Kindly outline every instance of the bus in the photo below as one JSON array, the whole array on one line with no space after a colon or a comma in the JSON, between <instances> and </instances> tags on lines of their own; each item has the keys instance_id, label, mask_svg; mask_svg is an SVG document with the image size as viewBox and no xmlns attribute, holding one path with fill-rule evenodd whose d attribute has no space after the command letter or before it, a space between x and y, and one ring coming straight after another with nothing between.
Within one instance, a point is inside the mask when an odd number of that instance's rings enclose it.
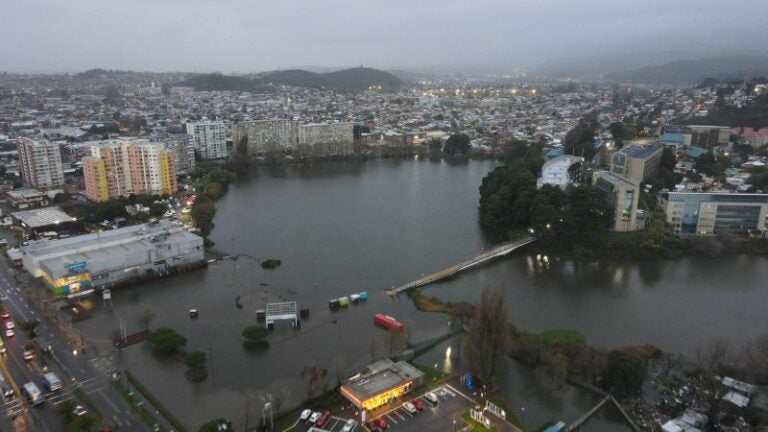
<instances>
[{"instance_id":1,"label":"bus","mask_svg":"<svg viewBox=\"0 0 768 432\"><path fill-rule=\"evenodd\" d=\"M64 386L58 376L52 372L48 372L43 375L44 376L45 384L48 390L52 392L59 390Z\"/></svg>"},{"instance_id":2,"label":"bus","mask_svg":"<svg viewBox=\"0 0 768 432\"><path fill-rule=\"evenodd\" d=\"M39 388L32 382L24 383L24 391L27 398L34 407L41 404L44 402L45 398Z\"/></svg>"}]
</instances>

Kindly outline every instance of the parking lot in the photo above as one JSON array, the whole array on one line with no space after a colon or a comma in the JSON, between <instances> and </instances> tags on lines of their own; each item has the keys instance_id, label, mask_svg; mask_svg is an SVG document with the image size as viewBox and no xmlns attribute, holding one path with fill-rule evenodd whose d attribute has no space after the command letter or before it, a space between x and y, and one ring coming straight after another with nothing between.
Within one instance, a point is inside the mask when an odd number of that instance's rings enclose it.
<instances>
[{"instance_id":1,"label":"parking lot","mask_svg":"<svg viewBox=\"0 0 768 432\"><path fill-rule=\"evenodd\" d=\"M403 408L401 404L394 408L378 415L387 423L387 430L396 431L431 431L440 432L460 430L464 425L460 418L461 413L469 410L473 403L455 388L449 385L444 385L432 390L438 399L438 403L434 406L424 399L423 392L413 398L423 401L423 411L412 414ZM341 432L347 419L333 416L322 428L300 422L291 431L308 432ZM359 432L368 432L367 428L358 423L352 431ZM454 420L457 422L454 430Z\"/></svg>"}]
</instances>

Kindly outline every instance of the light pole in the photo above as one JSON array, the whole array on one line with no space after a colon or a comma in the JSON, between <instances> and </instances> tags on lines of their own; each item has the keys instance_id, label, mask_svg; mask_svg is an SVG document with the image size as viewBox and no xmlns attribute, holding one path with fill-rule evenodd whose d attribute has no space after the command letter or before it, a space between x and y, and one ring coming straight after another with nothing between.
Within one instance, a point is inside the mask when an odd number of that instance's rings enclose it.
<instances>
[{"instance_id":1,"label":"light pole","mask_svg":"<svg viewBox=\"0 0 768 432\"><path fill-rule=\"evenodd\" d=\"M525 415L526 411L525 407L520 407L522 415L521 420L522 426L524 429L525 425Z\"/></svg>"},{"instance_id":2,"label":"light pole","mask_svg":"<svg viewBox=\"0 0 768 432\"><path fill-rule=\"evenodd\" d=\"M457 422L454 418L453 423L453 428L454 432L456 432L457 428Z\"/></svg>"}]
</instances>

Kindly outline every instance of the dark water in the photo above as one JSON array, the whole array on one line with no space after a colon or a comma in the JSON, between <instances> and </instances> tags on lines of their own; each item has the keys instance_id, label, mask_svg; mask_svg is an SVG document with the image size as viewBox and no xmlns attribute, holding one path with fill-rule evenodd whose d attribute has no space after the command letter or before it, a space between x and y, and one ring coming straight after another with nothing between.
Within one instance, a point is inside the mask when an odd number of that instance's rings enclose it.
<instances>
[{"instance_id":1,"label":"dark water","mask_svg":"<svg viewBox=\"0 0 768 432\"><path fill-rule=\"evenodd\" d=\"M139 312L149 306L160 312L152 326L171 325L189 338L187 349L208 352L211 375L205 383L190 384L183 378L184 365L156 357L143 346L124 350L122 360L185 422L193 426L218 415L231 418L241 426L256 417L260 392L276 382L289 384L288 406L305 397L299 371L312 363L328 369L331 382L337 369L348 371L388 352L383 332L372 325L373 313L384 312L402 320L414 342L446 332L449 319L443 315L418 313L408 299L389 299L381 290L465 259L493 243L477 227L477 187L495 163L474 161L457 165L441 162L379 160L359 163L334 163L262 170L234 184L219 203L213 235L217 248L233 254L245 254L236 261L221 261L202 271L115 293L115 307L80 325L95 340L107 340L122 318L130 329L138 329ZM763 258L735 257L718 260L688 259L637 264L582 264L528 256L524 251L427 289L428 293L448 299L476 300L484 285L502 288L513 323L524 329L572 328L582 331L590 342L603 347L647 343L686 353L719 336L740 345L767 328L768 318L760 308L768 299L763 282L768 274ZM593 403L592 396L580 390L524 391L536 377L510 362L506 395L514 405L527 406L531 422L552 419L571 420ZM239 340L241 328L255 323L254 310L262 308L265 296L271 301L291 299L311 308L311 316L298 332L281 322L270 337L273 343L265 352L244 351ZM366 303L335 313L328 311L327 300L365 290L370 298ZM284 264L274 271L262 270L255 259L280 258ZM620 430L610 414L594 421L606 423L606 430ZM188 308L200 308L200 319L192 322L187 316ZM440 347L429 355L442 356L445 349ZM234 307L237 295L245 307ZM591 431L601 428L590 423Z\"/></svg>"}]
</instances>

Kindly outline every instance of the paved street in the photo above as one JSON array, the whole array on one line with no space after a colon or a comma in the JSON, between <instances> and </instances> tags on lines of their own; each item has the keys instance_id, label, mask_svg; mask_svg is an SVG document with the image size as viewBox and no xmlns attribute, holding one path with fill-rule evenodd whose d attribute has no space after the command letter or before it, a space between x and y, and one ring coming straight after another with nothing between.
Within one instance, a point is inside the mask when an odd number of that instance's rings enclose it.
<instances>
[{"instance_id":1,"label":"paved street","mask_svg":"<svg viewBox=\"0 0 768 432\"><path fill-rule=\"evenodd\" d=\"M125 401L110 385L109 380L105 373L96 367L92 358L76 352L60 333L57 327L28 300L26 295L16 282L14 276L17 270L9 268L3 260L0 264L0 292L11 315L25 321L38 320L38 339L50 344L52 354L28 363L23 360L23 346L29 342L23 332L17 330L16 336L6 341L8 353L0 367L4 375L12 379L17 395L24 383L33 381L43 390L42 368L48 367L56 372L65 384L65 388L52 395L48 395L46 404L28 410L31 422L29 429L49 432L65 430L63 424L54 412L55 406L60 401L73 397L75 387L79 387L89 396L104 419L116 430L149 431L148 427L136 419ZM30 407L18 396L16 401L6 402L3 408L7 411L17 412ZM2 419L9 431L7 417Z\"/></svg>"}]
</instances>

